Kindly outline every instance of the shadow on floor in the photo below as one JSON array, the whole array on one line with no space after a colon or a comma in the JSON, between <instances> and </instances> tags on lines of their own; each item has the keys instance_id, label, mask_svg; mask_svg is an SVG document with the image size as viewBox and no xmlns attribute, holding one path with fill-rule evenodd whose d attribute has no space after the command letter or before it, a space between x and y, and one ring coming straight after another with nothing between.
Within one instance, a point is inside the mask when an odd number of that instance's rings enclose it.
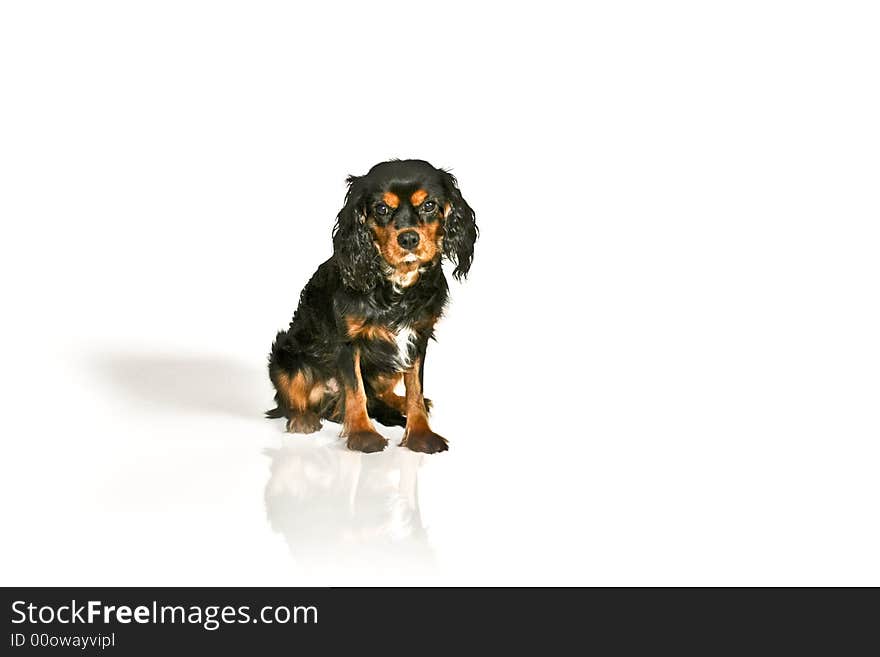
<instances>
[{"instance_id":1,"label":"shadow on floor","mask_svg":"<svg viewBox=\"0 0 880 657\"><path fill-rule=\"evenodd\" d=\"M138 403L160 406L166 410L208 414L220 414L251 418L261 418L264 411L273 406L267 374L263 368L242 363L221 356L215 357L141 353L102 353L90 356L90 365L99 378L116 392Z\"/></svg>"}]
</instances>

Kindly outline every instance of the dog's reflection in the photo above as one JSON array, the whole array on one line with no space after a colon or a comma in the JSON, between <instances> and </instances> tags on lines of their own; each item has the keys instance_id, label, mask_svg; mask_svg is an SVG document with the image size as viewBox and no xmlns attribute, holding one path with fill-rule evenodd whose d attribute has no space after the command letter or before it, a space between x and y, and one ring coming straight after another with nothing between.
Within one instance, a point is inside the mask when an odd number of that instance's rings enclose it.
<instances>
[{"instance_id":1,"label":"dog's reflection","mask_svg":"<svg viewBox=\"0 0 880 657\"><path fill-rule=\"evenodd\" d=\"M371 577L390 570L399 576L402 570L428 575L433 559L419 510L418 491L418 470L424 456L404 448L390 447L381 453L365 454L348 450L341 443L304 439L300 436L285 436L282 448L266 451L271 458L271 475L265 490L266 509L272 528L283 535L297 564L314 573L368 572Z\"/></svg>"}]
</instances>

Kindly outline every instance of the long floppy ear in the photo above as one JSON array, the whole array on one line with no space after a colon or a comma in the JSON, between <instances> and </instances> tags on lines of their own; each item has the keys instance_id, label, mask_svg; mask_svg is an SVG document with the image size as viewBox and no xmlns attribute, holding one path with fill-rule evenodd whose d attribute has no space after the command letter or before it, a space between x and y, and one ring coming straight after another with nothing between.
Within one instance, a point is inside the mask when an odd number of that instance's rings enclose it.
<instances>
[{"instance_id":1,"label":"long floppy ear","mask_svg":"<svg viewBox=\"0 0 880 657\"><path fill-rule=\"evenodd\" d=\"M449 205L446 209L444 245L444 255L457 265L452 273L455 279L460 280L467 275L473 259L474 247L479 231L475 221L475 213L462 196L455 177L447 171L440 170Z\"/></svg>"},{"instance_id":2,"label":"long floppy ear","mask_svg":"<svg viewBox=\"0 0 880 657\"><path fill-rule=\"evenodd\" d=\"M364 179L349 175L347 179L349 186L345 200L345 204L338 214L333 233L334 254L337 260L344 285L362 292L369 291L377 285L381 277L381 270L378 252L373 243L373 238L366 224L366 209L364 200L365 192Z\"/></svg>"}]
</instances>

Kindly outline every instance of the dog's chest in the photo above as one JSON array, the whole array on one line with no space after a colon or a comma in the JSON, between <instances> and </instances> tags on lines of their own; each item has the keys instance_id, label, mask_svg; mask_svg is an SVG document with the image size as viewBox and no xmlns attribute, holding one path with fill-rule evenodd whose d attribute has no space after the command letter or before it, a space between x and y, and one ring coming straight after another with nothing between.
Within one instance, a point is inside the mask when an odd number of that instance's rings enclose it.
<instances>
[{"instance_id":1,"label":"dog's chest","mask_svg":"<svg viewBox=\"0 0 880 657\"><path fill-rule=\"evenodd\" d=\"M395 347L397 352L396 357L396 368L402 371L410 368L412 361L412 353L416 334L410 327L406 326L393 331Z\"/></svg>"}]
</instances>

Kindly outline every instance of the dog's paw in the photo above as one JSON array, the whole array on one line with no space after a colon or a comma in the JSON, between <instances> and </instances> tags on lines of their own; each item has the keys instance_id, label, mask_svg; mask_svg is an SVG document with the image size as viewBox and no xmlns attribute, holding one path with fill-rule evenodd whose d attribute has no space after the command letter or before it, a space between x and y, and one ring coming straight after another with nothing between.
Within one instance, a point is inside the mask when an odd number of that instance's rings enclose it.
<instances>
[{"instance_id":1,"label":"dog's paw","mask_svg":"<svg viewBox=\"0 0 880 657\"><path fill-rule=\"evenodd\" d=\"M374 431L356 431L349 434L347 441L347 445L348 449L368 453L383 451L389 442L378 433Z\"/></svg>"},{"instance_id":2,"label":"dog's paw","mask_svg":"<svg viewBox=\"0 0 880 657\"><path fill-rule=\"evenodd\" d=\"M448 441L441 436L429 430L409 431L400 444L406 447L413 451L430 454L448 450Z\"/></svg>"},{"instance_id":3,"label":"dog's paw","mask_svg":"<svg viewBox=\"0 0 880 657\"><path fill-rule=\"evenodd\" d=\"M307 434L319 431L322 426L321 419L314 413L309 412L301 414L295 415L288 420L287 427L287 431L291 433L300 433Z\"/></svg>"}]
</instances>

